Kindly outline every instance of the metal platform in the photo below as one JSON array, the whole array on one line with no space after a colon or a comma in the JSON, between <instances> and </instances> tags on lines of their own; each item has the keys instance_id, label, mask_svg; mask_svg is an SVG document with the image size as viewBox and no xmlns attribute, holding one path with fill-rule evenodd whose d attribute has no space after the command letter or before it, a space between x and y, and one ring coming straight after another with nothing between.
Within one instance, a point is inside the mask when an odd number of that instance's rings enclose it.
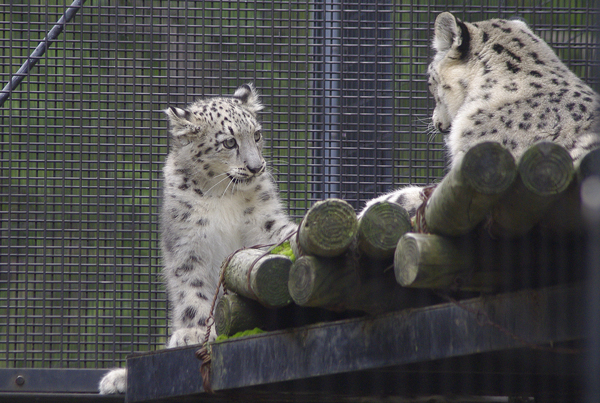
<instances>
[{"instance_id":1,"label":"metal platform","mask_svg":"<svg viewBox=\"0 0 600 403\"><path fill-rule=\"evenodd\" d=\"M201 362L195 356L198 346L166 350L129 357L127 361L128 375L127 402L165 401L197 401L296 402L353 402L365 397L372 401L384 401L391 396L444 395L533 396L538 401L581 401L583 356L581 351L584 332L583 285L573 284L534 290L528 290L409 310L372 317L325 323L220 342L212 345L211 385L216 394L204 393L200 371Z\"/></svg>"},{"instance_id":2,"label":"metal platform","mask_svg":"<svg viewBox=\"0 0 600 403\"><path fill-rule=\"evenodd\" d=\"M87 402L120 403L124 401L124 395L102 396L98 395L98 383L107 370L95 369L60 369L56 368L48 369L16 369L0 369L0 402L20 403L33 402L55 403Z\"/></svg>"}]
</instances>

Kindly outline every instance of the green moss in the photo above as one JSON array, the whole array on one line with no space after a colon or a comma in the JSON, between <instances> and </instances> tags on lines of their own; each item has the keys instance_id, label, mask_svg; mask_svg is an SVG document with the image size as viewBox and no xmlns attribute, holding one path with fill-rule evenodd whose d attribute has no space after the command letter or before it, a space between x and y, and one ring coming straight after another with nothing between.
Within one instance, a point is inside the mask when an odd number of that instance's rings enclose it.
<instances>
[{"instance_id":1,"label":"green moss","mask_svg":"<svg viewBox=\"0 0 600 403\"><path fill-rule=\"evenodd\" d=\"M289 257L292 261L293 263L295 260L295 256L289 241L287 241L274 248L271 252L271 254L275 254L282 255Z\"/></svg>"},{"instance_id":2,"label":"green moss","mask_svg":"<svg viewBox=\"0 0 600 403\"><path fill-rule=\"evenodd\" d=\"M255 328L253 329L244 331L236 333L230 336L224 335L219 335L216 339L215 341L218 342L224 341L230 339L236 338L253 335L258 334L265 333L265 331L259 328Z\"/></svg>"}]
</instances>

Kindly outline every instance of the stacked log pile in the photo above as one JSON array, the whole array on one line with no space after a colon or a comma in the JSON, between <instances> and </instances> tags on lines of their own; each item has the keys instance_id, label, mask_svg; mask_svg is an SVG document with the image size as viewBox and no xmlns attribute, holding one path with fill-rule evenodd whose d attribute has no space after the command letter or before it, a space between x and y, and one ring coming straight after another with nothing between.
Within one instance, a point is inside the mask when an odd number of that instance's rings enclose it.
<instances>
[{"instance_id":1,"label":"stacked log pile","mask_svg":"<svg viewBox=\"0 0 600 403\"><path fill-rule=\"evenodd\" d=\"M548 231L576 232L583 227L579 205L579 186L588 176L600 174L600 150L592 151L575 167L568 152L556 144L545 142L530 147L517 162L507 150L496 143L481 143L469 150L462 159L434 189L413 222L401 205L385 202L374 204L358 219L354 209L341 199L330 199L318 202L308 211L288 246L294 252L291 257L267 253L263 250L243 250L233 255L225 269L225 281L228 291L218 304L215 317L218 334L230 335L237 332L262 326L272 310L292 305L298 309L316 307L334 311L353 311L374 314L433 303L436 298L429 290L490 292L498 290L503 283L503 273L482 266L472 237L484 234L494 239L513 239L525 236L535 227L546 226Z\"/></svg>"}]
</instances>

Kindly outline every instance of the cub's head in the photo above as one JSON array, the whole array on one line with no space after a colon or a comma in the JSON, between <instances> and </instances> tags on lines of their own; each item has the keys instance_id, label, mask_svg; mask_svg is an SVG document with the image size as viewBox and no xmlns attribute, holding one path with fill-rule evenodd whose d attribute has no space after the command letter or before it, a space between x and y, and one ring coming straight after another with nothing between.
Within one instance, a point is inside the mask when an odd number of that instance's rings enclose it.
<instances>
[{"instance_id":1,"label":"cub's head","mask_svg":"<svg viewBox=\"0 0 600 403\"><path fill-rule=\"evenodd\" d=\"M177 162L181 169L189 170L192 177L203 179L204 186L221 182L226 186L231 183L238 184L248 183L264 172L266 164L262 156L263 138L260 124L257 118L257 112L263 109L258 92L251 84L244 84L238 88L232 96L200 99L185 108L170 107L165 110L170 122L170 132L173 142L173 148L177 156Z\"/></svg>"}]
</instances>

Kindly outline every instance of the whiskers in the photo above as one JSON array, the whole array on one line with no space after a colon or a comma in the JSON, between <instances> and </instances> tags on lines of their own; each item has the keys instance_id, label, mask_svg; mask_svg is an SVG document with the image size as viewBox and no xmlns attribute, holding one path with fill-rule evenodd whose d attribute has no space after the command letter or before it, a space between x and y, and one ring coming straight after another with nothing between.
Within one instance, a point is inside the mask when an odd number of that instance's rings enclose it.
<instances>
[{"instance_id":1,"label":"whiskers","mask_svg":"<svg viewBox=\"0 0 600 403\"><path fill-rule=\"evenodd\" d=\"M439 132L435 127L432 121L429 121L427 125L426 132L428 136L428 144L435 142L435 139Z\"/></svg>"},{"instance_id":2,"label":"whiskers","mask_svg":"<svg viewBox=\"0 0 600 403\"><path fill-rule=\"evenodd\" d=\"M229 186L234 179L229 177L228 173L223 173L214 177L214 179L218 178L223 176L223 178L221 179L212 186L206 191L203 193L206 195L210 195L210 193L214 188L222 183L228 179L231 181L230 184L227 185L228 188ZM225 194L223 192L223 194L221 197Z\"/></svg>"},{"instance_id":3,"label":"whiskers","mask_svg":"<svg viewBox=\"0 0 600 403\"><path fill-rule=\"evenodd\" d=\"M431 118L431 117L426 118L422 118L417 116L415 119L416 125L419 130L417 131L423 131L427 136L428 140L428 144L434 143L435 139L439 132L435 127Z\"/></svg>"},{"instance_id":4,"label":"whiskers","mask_svg":"<svg viewBox=\"0 0 600 403\"><path fill-rule=\"evenodd\" d=\"M226 193L230 186L231 186L231 192L232 196L235 192L235 189L238 184L239 184L239 180L236 179L231 177L232 176L227 176L230 178L230 182L229 183L226 187L221 196L221 198L225 196Z\"/></svg>"},{"instance_id":5,"label":"whiskers","mask_svg":"<svg viewBox=\"0 0 600 403\"><path fill-rule=\"evenodd\" d=\"M253 181L256 176L243 176L246 174L239 174L235 176L230 172L226 172L218 175L212 178L214 180L218 179L218 181L211 186L204 194L210 196L216 192L219 198L223 197L228 193L232 195L236 193L240 188L240 187L249 183Z\"/></svg>"}]
</instances>

